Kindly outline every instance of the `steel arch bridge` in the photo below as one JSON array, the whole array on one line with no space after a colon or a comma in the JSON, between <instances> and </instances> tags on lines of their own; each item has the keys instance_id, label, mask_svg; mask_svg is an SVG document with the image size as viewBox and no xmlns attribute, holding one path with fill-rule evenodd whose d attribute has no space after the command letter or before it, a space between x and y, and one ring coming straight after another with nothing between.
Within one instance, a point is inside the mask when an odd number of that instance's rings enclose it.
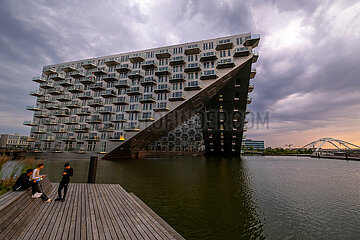
<instances>
[{"instance_id":1,"label":"steel arch bridge","mask_svg":"<svg viewBox=\"0 0 360 240\"><path fill-rule=\"evenodd\" d=\"M356 145L343 140L336 139L328 137L324 137L326 138L321 138L315 141L309 143L303 146L301 149L315 149L314 153L315 152L319 152L317 151L323 150L322 147L324 144L328 143L334 146L335 148L335 150L360 150L360 146L358 146Z\"/></svg>"}]
</instances>

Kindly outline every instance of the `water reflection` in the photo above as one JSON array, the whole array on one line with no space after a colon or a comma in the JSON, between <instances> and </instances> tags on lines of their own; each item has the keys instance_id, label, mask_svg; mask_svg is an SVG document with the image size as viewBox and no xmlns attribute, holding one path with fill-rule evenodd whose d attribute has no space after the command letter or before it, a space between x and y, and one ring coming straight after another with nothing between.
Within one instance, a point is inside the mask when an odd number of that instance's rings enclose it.
<instances>
[{"instance_id":1,"label":"water reflection","mask_svg":"<svg viewBox=\"0 0 360 240\"><path fill-rule=\"evenodd\" d=\"M232 158L228 159L220 158L178 157L163 159L146 159L111 161L100 161L98 166L97 183L119 183L128 191L136 194L166 221L187 239L261 239L266 237L263 231L263 223L252 197L253 193L251 186L252 178L243 160ZM89 162L85 160L69 160L74 169L73 182L86 182ZM54 182L60 180L62 167L65 162L63 159L54 159L45 161L47 166L44 170Z\"/></svg>"}]
</instances>

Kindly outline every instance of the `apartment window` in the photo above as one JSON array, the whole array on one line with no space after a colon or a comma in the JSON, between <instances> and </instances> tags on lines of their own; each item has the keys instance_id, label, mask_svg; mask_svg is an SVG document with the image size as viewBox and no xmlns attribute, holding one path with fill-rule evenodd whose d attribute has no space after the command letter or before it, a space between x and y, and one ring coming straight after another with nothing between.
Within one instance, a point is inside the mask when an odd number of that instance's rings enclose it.
<instances>
[{"instance_id":1,"label":"apartment window","mask_svg":"<svg viewBox=\"0 0 360 240\"><path fill-rule=\"evenodd\" d=\"M183 83L177 83L173 84L173 90L182 90L183 86Z\"/></svg>"},{"instance_id":2,"label":"apartment window","mask_svg":"<svg viewBox=\"0 0 360 240\"><path fill-rule=\"evenodd\" d=\"M115 82L107 82L107 88L111 88L115 86Z\"/></svg>"},{"instance_id":3,"label":"apartment window","mask_svg":"<svg viewBox=\"0 0 360 240\"><path fill-rule=\"evenodd\" d=\"M215 61L206 61L208 62L204 62L203 66L204 64L204 68L214 68L215 63L213 62Z\"/></svg>"},{"instance_id":4,"label":"apartment window","mask_svg":"<svg viewBox=\"0 0 360 240\"><path fill-rule=\"evenodd\" d=\"M153 105L152 103L145 103L147 104L143 104L143 110L149 111L148 110L150 111L151 109L152 111Z\"/></svg>"},{"instance_id":5,"label":"apartment window","mask_svg":"<svg viewBox=\"0 0 360 240\"><path fill-rule=\"evenodd\" d=\"M188 55L188 62L194 62L198 61L198 55Z\"/></svg>"},{"instance_id":6,"label":"apartment window","mask_svg":"<svg viewBox=\"0 0 360 240\"><path fill-rule=\"evenodd\" d=\"M117 105L116 112L124 112L125 110L125 105L119 105L118 107Z\"/></svg>"},{"instance_id":7,"label":"apartment window","mask_svg":"<svg viewBox=\"0 0 360 240\"><path fill-rule=\"evenodd\" d=\"M196 73L188 73L188 79L191 79L189 80L194 79L198 79L198 75L199 77L198 72L194 72Z\"/></svg>"},{"instance_id":8,"label":"apartment window","mask_svg":"<svg viewBox=\"0 0 360 240\"><path fill-rule=\"evenodd\" d=\"M145 86L144 89L144 93L149 93L153 92L153 86Z\"/></svg>"},{"instance_id":9,"label":"apartment window","mask_svg":"<svg viewBox=\"0 0 360 240\"><path fill-rule=\"evenodd\" d=\"M183 70L183 65L178 65L180 66L174 66L173 68L173 72L182 72Z\"/></svg>"},{"instance_id":10,"label":"apartment window","mask_svg":"<svg viewBox=\"0 0 360 240\"><path fill-rule=\"evenodd\" d=\"M160 66L167 65L168 65L169 59L170 58L164 58L166 59L161 59L159 60L159 64Z\"/></svg>"},{"instance_id":11,"label":"apartment window","mask_svg":"<svg viewBox=\"0 0 360 240\"><path fill-rule=\"evenodd\" d=\"M127 78L127 73L120 73L119 76L120 79L125 78Z\"/></svg>"},{"instance_id":12,"label":"apartment window","mask_svg":"<svg viewBox=\"0 0 360 240\"><path fill-rule=\"evenodd\" d=\"M154 75L154 69L147 69L145 72L145 76Z\"/></svg>"},{"instance_id":13,"label":"apartment window","mask_svg":"<svg viewBox=\"0 0 360 240\"><path fill-rule=\"evenodd\" d=\"M214 46L213 42L207 42L209 43L204 43L203 46L203 50L213 49L214 47Z\"/></svg>"},{"instance_id":14,"label":"apartment window","mask_svg":"<svg viewBox=\"0 0 360 240\"><path fill-rule=\"evenodd\" d=\"M151 52L146 52L145 56L146 54L146 58L154 58L154 51L149 51Z\"/></svg>"},{"instance_id":15,"label":"apartment window","mask_svg":"<svg viewBox=\"0 0 360 240\"><path fill-rule=\"evenodd\" d=\"M159 93L157 97L159 98L156 100L167 100L167 93L161 93L160 95Z\"/></svg>"},{"instance_id":16,"label":"apartment window","mask_svg":"<svg viewBox=\"0 0 360 240\"><path fill-rule=\"evenodd\" d=\"M130 101L131 103L138 102L139 101L139 97L137 96L130 96Z\"/></svg>"},{"instance_id":17,"label":"apartment window","mask_svg":"<svg viewBox=\"0 0 360 240\"><path fill-rule=\"evenodd\" d=\"M141 68L141 64L143 63L140 62L135 62L137 63L133 63L133 69L137 69Z\"/></svg>"},{"instance_id":18,"label":"apartment window","mask_svg":"<svg viewBox=\"0 0 360 240\"><path fill-rule=\"evenodd\" d=\"M129 119L130 121L134 121L138 120L138 113L130 113L129 115Z\"/></svg>"},{"instance_id":19,"label":"apartment window","mask_svg":"<svg viewBox=\"0 0 360 240\"><path fill-rule=\"evenodd\" d=\"M110 72L114 72L116 67L117 66L109 66L108 71Z\"/></svg>"},{"instance_id":20,"label":"apartment window","mask_svg":"<svg viewBox=\"0 0 360 240\"><path fill-rule=\"evenodd\" d=\"M243 40L240 36L240 38L236 38L236 44L239 45L243 44Z\"/></svg>"},{"instance_id":21,"label":"apartment window","mask_svg":"<svg viewBox=\"0 0 360 240\"><path fill-rule=\"evenodd\" d=\"M129 55L125 55L127 56L121 56L121 62L125 62L129 60Z\"/></svg>"},{"instance_id":22,"label":"apartment window","mask_svg":"<svg viewBox=\"0 0 360 240\"><path fill-rule=\"evenodd\" d=\"M228 57L226 56L230 57L231 56L231 52L230 49L228 50L224 50L220 51L220 57Z\"/></svg>"},{"instance_id":23,"label":"apartment window","mask_svg":"<svg viewBox=\"0 0 360 240\"><path fill-rule=\"evenodd\" d=\"M168 76L159 76L158 80L159 84L161 82L168 82Z\"/></svg>"},{"instance_id":24,"label":"apartment window","mask_svg":"<svg viewBox=\"0 0 360 240\"><path fill-rule=\"evenodd\" d=\"M134 85L138 85L139 84L139 80L137 79L133 79L132 82L133 87Z\"/></svg>"},{"instance_id":25,"label":"apartment window","mask_svg":"<svg viewBox=\"0 0 360 240\"><path fill-rule=\"evenodd\" d=\"M173 54L182 54L183 52L183 48L182 47L178 47L173 49Z\"/></svg>"}]
</instances>

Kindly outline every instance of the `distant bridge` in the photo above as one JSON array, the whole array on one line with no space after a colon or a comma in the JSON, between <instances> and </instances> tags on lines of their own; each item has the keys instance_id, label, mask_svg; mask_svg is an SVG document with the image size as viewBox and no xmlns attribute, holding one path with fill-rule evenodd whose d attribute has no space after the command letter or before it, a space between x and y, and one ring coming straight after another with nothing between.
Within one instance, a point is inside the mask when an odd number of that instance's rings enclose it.
<instances>
[{"instance_id":1,"label":"distant bridge","mask_svg":"<svg viewBox=\"0 0 360 240\"><path fill-rule=\"evenodd\" d=\"M301 149L313 149L315 153L316 152L323 151L342 151L360 151L360 146L358 146L352 143L342 140L332 138L328 137L324 137L326 138L321 138L315 141L309 143L303 146ZM329 144L333 146L335 148L328 149L330 148L323 148L324 144Z\"/></svg>"}]
</instances>

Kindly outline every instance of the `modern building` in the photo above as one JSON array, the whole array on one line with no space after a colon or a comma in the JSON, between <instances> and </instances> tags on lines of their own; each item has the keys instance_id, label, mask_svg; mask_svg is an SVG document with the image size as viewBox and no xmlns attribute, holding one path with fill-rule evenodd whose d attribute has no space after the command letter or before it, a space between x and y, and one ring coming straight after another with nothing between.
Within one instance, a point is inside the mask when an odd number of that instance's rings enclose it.
<instances>
[{"instance_id":1,"label":"modern building","mask_svg":"<svg viewBox=\"0 0 360 240\"><path fill-rule=\"evenodd\" d=\"M29 137L24 135L14 134L1 134L0 139L0 147L3 148L11 149L20 148L26 148L28 144L28 141L27 141Z\"/></svg>"},{"instance_id":2,"label":"modern building","mask_svg":"<svg viewBox=\"0 0 360 240\"><path fill-rule=\"evenodd\" d=\"M265 150L265 148L264 141L260 140L256 140L246 139L242 142L244 143L243 145L245 149L261 150Z\"/></svg>"},{"instance_id":3,"label":"modern building","mask_svg":"<svg viewBox=\"0 0 360 240\"><path fill-rule=\"evenodd\" d=\"M26 108L34 113L33 119L23 124L31 127L31 146L38 151L52 151L97 152L106 153L105 158L129 157L150 150L173 151L205 151L214 154L240 154L243 133L246 129L244 122L245 115L251 111L246 107L252 100L248 95L255 87L249 81L256 75L256 70L251 65L257 61L258 53L252 49L259 44L260 36L248 33L238 35L200 41L83 60L45 66L40 77L33 77L33 81L39 83L39 88L29 93L36 98L36 103Z\"/></svg>"}]
</instances>

